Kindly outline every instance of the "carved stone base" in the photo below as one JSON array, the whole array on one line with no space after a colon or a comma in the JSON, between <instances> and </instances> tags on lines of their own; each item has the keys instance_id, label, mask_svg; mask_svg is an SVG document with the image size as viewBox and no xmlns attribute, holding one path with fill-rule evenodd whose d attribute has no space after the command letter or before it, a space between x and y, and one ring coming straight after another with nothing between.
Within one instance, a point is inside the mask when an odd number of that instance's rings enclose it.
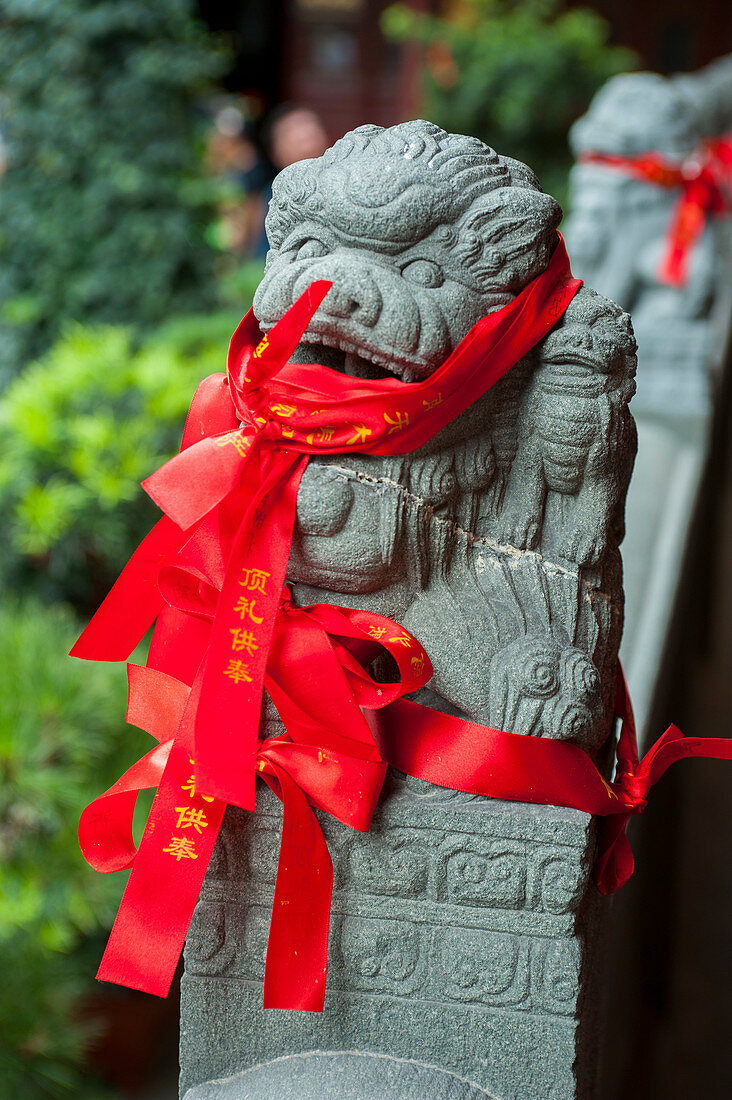
<instances>
[{"instance_id":1,"label":"carved stone base","mask_svg":"<svg viewBox=\"0 0 732 1100\"><path fill-rule=\"evenodd\" d=\"M587 880L595 835L591 817L578 811L473 798L392 774L369 835L359 834L320 814L334 865L335 881L330 936L328 983L324 1014L261 1009L263 969L280 833L281 806L266 787L259 791L256 815L229 809L188 939L181 1005L181 1091L290 1054L312 1051L373 1053L424 1065L423 1096L431 1096L428 1066L447 1071L502 1100L563 1100L591 1095L600 981L594 946L604 904ZM353 1096L341 1070L335 1077L324 1073L321 1096ZM240 1081L228 1091L202 1092L200 1096L266 1096ZM412 1085L404 1091L387 1090L390 1096L412 1096Z\"/></svg>"}]
</instances>

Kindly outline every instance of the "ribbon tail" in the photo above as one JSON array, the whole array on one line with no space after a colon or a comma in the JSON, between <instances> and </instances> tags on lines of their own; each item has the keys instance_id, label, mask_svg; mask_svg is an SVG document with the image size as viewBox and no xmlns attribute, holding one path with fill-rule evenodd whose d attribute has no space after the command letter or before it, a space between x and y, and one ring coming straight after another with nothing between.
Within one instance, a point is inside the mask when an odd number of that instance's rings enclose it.
<instances>
[{"instance_id":1,"label":"ribbon tail","mask_svg":"<svg viewBox=\"0 0 732 1100\"><path fill-rule=\"evenodd\" d=\"M658 273L659 281L668 285L680 287L686 284L688 277L688 262L691 251L702 233L706 219L704 207L693 196L683 195L680 199L673 214L672 223L669 229L666 248Z\"/></svg>"},{"instance_id":2,"label":"ribbon tail","mask_svg":"<svg viewBox=\"0 0 732 1100\"><path fill-rule=\"evenodd\" d=\"M194 685L154 799L139 849L97 975L100 979L164 997L169 990L225 811L225 804L199 793L194 782L191 749L193 716L198 698L198 686Z\"/></svg>"},{"instance_id":3,"label":"ribbon tail","mask_svg":"<svg viewBox=\"0 0 732 1100\"><path fill-rule=\"evenodd\" d=\"M253 389L279 370L282 365L288 361L298 345L309 323L332 286L331 281L318 280L311 283L271 330L261 340L246 365L245 384ZM237 368L243 362L245 349L257 322L250 311L233 335L229 350L228 361L229 377L236 377L239 372Z\"/></svg>"},{"instance_id":4,"label":"ribbon tail","mask_svg":"<svg viewBox=\"0 0 732 1100\"><path fill-rule=\"evenodd\" d=\"M127 770L117 782L84 809L79 822L78 835L81 851L89 865L99 872L108 873L131 867L138 851L133 838L133 817L138 795L142 790L158 787L170 754L174 736L179 725L190 689L172 677L150 668L128 664L129 695L127 721L146 730L160 742Z\"/></svg>"},{"instance_id":5,"label":"ribbon tail","mask_svg":"<svg viewBox=\"0 0 732 1100\"><path fill-rule=\"evenodd\" d=\"M602 819L598 828L598 852L593 870L593 877L600 892L604 894L613 893L627 882L634 870L634 859L630 844L625 833L631 816L644 810L650 790L672 764L684 758L732 759L732 740L719 738L686 738L676 726L671 725L649 750L638 767L635 775L625 772L614 785L620 798L625 798L628 808L626 813Z\"/></svg>"},{"instance_id":6,"label":"ribbon tail","mask_svg":"<svg viewBox=\"0 0 732 1100\"><path fill-rule=\"evenodd\" d=\"M79 822L78 837L82 854L91 867L99 872L108 873L129 868L132 864L137 853L132 834L133 815L138 795L140 791L158 786L170 753L172 740L161 745L157 745L127 770L115 784L85 808Z\"/></svg>"},{"instance_id":7,"label":"ribbon tail","mask_svg":"<svg viewBox=\"0 0 732 1100\"><path fill-rule=\"evenodd\" d=\"M161 567L169 562L189 538L172 519L165 514L135 551L105 599L71 650L71 655L79 658L111 661L126 660L165 605L157 588L157 578ZM185 451L203 437L237 428L237 422L225 374L215 374L203 380L196 391L186 421L181 448Z\"/></svg>"},{"instance_id":8,"label":"ribbon tail","mask_svg":"<svg viewBox=\"0 0 732 1100\"><path fill-rule=\"evenodd\" d=\"M89 660L117 661L126 660L143 637L163 607L163 601L157 587L157 578L160 568L174 556L187 539L185 533L167 517L163 516L135 551L110 591L71 650L69 655Z\"/></svg>"},{"instance_id":9,"label":"ribbon tail","mask_svg":"<svg viewBox=\"0 0 732 1100\"><path fill-rule=\"evenodd\" d=\"M196 773L203 787L221 800L253 811L255 803L255 765L264 675L290 552L298 486L309 457L284 453L275 457L240 525L219 602L202 679L201 696L195 719ZM242 618L235 608L240 597L254 600L256 619Z\"/></svg>"},{"instance_id":10,"label":"ribbon tail","mask_svg":"<svg viewBox=\"0 0 732 1100\"><path fill-rule=\"evenodd\" d=\"M649 787L656 783L672 764L684 758L698 758L732 760L732 739L728 738L685 737L678 727L671 725L647 753L640 765L639 774L647 775Z\"/></svg>"},{"instance_id":11,"label":"ribbon tail","mask_svg":"<svg viewBox=\"0 0 732 1100\"><path fill-rule=\"evenodd\" d=\"M332 861L318 821L305 795L283 768L267 763L274 775L262 774L283 803L283 827L265 968L264 991L264 1008L278 1008L317 1012L323 1011L327 968L327 951L333 879Z\"/></svg>"},{"instance_id":12,"label":"ribbon tail","mask_svg":"<svg viewBox=\"0 0 732 1100\"><path fill-rule=\"evenodd\" d=\"M598 850L592 873L592 877L600 893L607 895L614 893L628 881L633 873L635 864L632 849L625 832L632 813L604 817L598 824Z\"/></svg>"},{"instance_id":13,"label":"ribbon tail","mask_svg":"<svg viewBox=\"0 0 732 1100\"><path fill-rule=\"evenodd\" d=\"M688 277L686 248L681 246L674 240L668 242L667 248L658 270L657 280L664 285L679 288L685 285Z\"/></svg>"}]
</instances>

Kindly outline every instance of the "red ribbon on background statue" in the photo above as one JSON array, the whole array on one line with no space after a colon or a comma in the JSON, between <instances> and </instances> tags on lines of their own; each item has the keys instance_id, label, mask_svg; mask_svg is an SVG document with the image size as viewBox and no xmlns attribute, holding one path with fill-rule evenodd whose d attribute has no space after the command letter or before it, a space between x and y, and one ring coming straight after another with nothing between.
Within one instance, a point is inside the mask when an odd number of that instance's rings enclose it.
<instances>
[{"instance_id":1,"label":"red ribbon on background statue","mask_svg":"<svg viewBox=\"0 0 732 1100\"><path fill-rule=\"evenodd\" d=\"M315 282L264 338L251 311L232 338L227 374L206 378L193 398L180 453L144 483L166 514L139 547L71 653L88 659L125 660L157 617L146 668L131 665L129 721L149 731L160 743L83 812L79 840L87 860L99 870L133 869L97 976L164 996L168 991L227 803L254 810L256 775L260 775L283 801L283 831L265 973L264 1006L322 1010L333 868L312 805L326 811L354 829L368 830L388 763L421 779L495 797L566 805L611 817L601 836L598 879L601 889L613 890L633 872L623 828L660 772L649 755L639 769L629 718L619 743L619 778L610 786L578 747L486 729L400 699L429 680L432 666L418 641L398 624L372 613L324 605L296 609L285 587L299 481L310 454L344 453L400 454L418 448L478 398L550 331L577 291L561 237L548 267L508 305L481 320L435 373L421 383L355 380L322 366L287 362L331 284ZM652 750L664 765L681 755L729 755L710 742L684 739L676 731ZM284 722L286 736L259 740L260 709L265 686ZM132 815L139 790L158 787L138 851L132 840ZM382 647L395 659L401 678L391 684L376 683L367 668Z\"/></svg>"},{"instance_id":2,"label":"red ribbon on background statue","mask_svg":"<svg viewBox=\"0 0 732 1100\"><path fill-rule=\"evenodd\" d=\"M672 215L667 234L666 247L658 272L658 281L680 287L687 283L689 257L705 226L709 215L723 215L732 209L732 175L730 171L730 146L728 142L720 140L705 144L698 157L692 157L680 164L670 161L656 153L650 152L634 158L588 151L579 154L578 163L595 164L619 170L637 179L663 187L681 189L681 194Z\"/></svg>"}]
</instances>

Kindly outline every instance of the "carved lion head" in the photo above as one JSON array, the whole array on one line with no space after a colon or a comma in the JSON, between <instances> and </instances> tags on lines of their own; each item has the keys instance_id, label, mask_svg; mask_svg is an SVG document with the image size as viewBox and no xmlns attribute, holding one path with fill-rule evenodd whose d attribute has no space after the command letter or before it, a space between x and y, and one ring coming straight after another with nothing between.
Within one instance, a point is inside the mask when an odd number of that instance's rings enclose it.
<instances>
[{"instance_id":1,"label":"carved lion head","mask_svg":"<svg viewBox=\"0 0 732 1100\"><path fill-rule=\"evenodd\" d=\"M276 177L266 225L271 245L265 273L254 300L254 311L263 328L270 328L313 280L330 279L334 286L314 317L294 360L318 361L360 377L381 377L390 372L409 382L432 373L481 317L505 304L546 267L556 241L555 229L562 215L559 205L543 192L527 166L499 155L476 138L449 134L429 122L417 121L391 127L363 126L346 135L321 157L292 164Z\"/></svg>"}]
</instances>

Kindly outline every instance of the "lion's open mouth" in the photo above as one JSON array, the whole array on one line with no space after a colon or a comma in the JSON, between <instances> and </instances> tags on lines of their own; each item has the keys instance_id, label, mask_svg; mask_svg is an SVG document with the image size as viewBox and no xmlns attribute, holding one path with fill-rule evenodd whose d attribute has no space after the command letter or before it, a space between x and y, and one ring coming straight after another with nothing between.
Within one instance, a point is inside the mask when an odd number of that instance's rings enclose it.
<instances>
[{"instance_id":1,"label":"lion's open mouth","mask_svg":"<svg viewBox=\"0 0 732 1100\"><path fill-rule=\"evenodd\" d=\"M309 338L306 333L292 356L292 361L303 363L319 363L327 367L356 378L377 380L394 376L395 371L387 369L384 358L379 357L379 361L348 345L344 342L320 335Z\"/></svg>"},{"instance_id":2,"label":"lion's open mouth","mask_svg":"<svg viewBox=\"0 0 732 1100\"><path fill-rule=\"evenodd\" d=\"M290 360L296 363L318 363L353 377L372 380L379 380L396 376L405 382L415 382L430 374L430 367L425 362L407 361L396 356L390 357L382 351L357 345L345 337L315 332L305 332ZM262 328L272 327L263 324Z\"/></svg>"}]
</instances>

